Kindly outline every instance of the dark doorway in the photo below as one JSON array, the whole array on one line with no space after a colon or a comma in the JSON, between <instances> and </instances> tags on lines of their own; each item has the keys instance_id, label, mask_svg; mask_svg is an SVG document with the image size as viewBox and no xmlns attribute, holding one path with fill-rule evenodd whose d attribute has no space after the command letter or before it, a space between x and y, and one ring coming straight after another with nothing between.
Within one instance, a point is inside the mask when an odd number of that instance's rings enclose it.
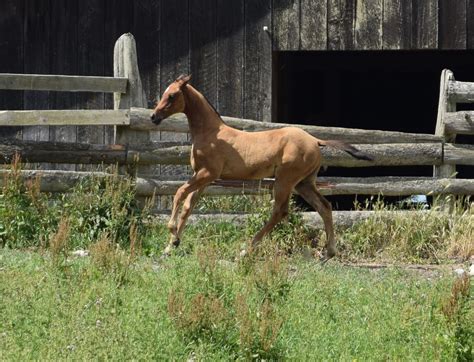
<instances>
[{"instance_id":1,"label":"dark doorway","mask_svg":"<svg viewBox=\"0 0 474 362\"><path fill-rule=\"evenodd\" d=\"M452 69L455 79L474 82L474 51L463 51L388 51L276 52L274 59L275 82L274 92L275 106L274 113L275 119L282 123L311 124L325 126L387 130L434 134L438 104L440 75L443 68ZM432 176L432 166L416 167L331 168L320 175L328 176ZM355 197L351 196L330 197L335 209L351 209ZM458 166L458 178L474 178L474 168ZM458 135L457 142L462 143L472 143L472 137ZM458 110L474 109L471 105L458 105ZM359 202L364 202L366 198L358 197ZM393 201L398 199L389 197L388 201Z\"/></svg>"}]
</instances>

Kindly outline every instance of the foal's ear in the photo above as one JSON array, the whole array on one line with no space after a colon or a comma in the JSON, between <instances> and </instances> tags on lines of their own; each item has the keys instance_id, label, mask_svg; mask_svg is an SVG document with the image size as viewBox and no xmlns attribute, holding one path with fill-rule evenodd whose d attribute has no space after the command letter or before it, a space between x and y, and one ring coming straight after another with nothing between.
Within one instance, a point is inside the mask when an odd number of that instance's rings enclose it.
<instances>
[{"instance_id":1,"label":"foal's ear","mask_svg":"<svg viewBox=\"0 0 474 362\"><path fill-rule=\"evenodd\" d=\"M187 75L181 74L176 80L181 88L187 84L190 80L191 79L191 75Z\"/></svg>"}]
</instances>

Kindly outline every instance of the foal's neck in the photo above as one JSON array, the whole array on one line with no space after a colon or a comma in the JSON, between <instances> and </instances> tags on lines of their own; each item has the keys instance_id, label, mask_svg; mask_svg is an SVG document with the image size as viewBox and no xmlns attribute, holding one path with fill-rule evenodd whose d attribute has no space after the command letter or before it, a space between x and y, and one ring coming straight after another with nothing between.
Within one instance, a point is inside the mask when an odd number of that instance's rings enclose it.
<instances>
[{"instance_id":1,"label":"foal's neck","mask_svg":"<svg viewBox=\"0 0 474 362\"><path fill-rule=\"evenodd\" d=\"M208 135L218 131L219 129L224 123L221 118L203 95L190 85L189 84L184 87L183 92L186 104L184 112L188 119L191 134L193 141L197 140L201 136Z\"/></svg>"}]
</instances>

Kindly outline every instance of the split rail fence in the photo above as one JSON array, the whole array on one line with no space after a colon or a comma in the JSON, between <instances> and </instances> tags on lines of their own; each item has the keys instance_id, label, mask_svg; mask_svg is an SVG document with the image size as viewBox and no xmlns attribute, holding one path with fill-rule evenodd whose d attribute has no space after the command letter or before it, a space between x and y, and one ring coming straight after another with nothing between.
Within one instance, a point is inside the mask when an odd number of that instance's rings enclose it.
<instances>
[{"instance_id":1,"label":"split rail fence","mask_svg":"<svg viewBox=\"0 0 474 362\"><path fill-rule=\"evenodd\" d=\"M115 143L110 145L96 144L22 141L15 139L0 139L0 163L10 163L15 154L19 154L22 160L30 163L115 164L127 166L128 170L136 176L137 196L173 195L183 181L147 177L141 171L148 166L165 165L188 165L191 145L185 142L148 142L148 132L159 131L182 133L189 132L187 120L184 114L173 115L156 127L150 120L150 110L146 109L146 99L142 88L138 66L135 41L131 34L125 34L117 40L114 50L114 77L102 77L20 74L0 74L0 89L25 90L108 92L114 93L114 110L56 110L0 111L0 126L18 126L115 125ZM323 148L323 165L343 167L404 166L434 166L434 177L322 177L317 179L323 186L320 191L326 195L341 195L345 194L398 196L421 195L474 195L474 179L456 179L455 174L456 165L474 165L474 145L455 144L455 134L474 134L474 111L456 111L456 103L474 103L474 83L455 81L452 71L444 70L441 75L438 117L435 135L388 131L353 129L290 124L323 139L338 139L352 143L364 152L373 157L373 161L356 160L341 151ZM41 190L47 192L66 192L85 177L108 177L105 173L46 170L24 170L25 180L41 173ZM257 182L231 181L217 181L206 190L205 194L220 195L256 194L271 188L272 180L265 180ZM230 117L222 117L229 126L249 131L279 128L290 125L278 123L269 123ZM335 220L343 222L336 212ZM358 219L358 216L350 216L349 220Z\"/></svg>"}]
</instances>

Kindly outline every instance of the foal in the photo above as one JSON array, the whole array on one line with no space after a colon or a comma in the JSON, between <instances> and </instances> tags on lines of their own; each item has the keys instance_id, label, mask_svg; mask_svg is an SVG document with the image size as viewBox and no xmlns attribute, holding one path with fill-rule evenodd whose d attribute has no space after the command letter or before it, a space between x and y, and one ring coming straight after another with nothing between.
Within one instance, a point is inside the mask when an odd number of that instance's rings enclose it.
<instances>
[{"instance_id":1,"label":"foal","mask_svg":"<svg viewBox=\"0 0 474 362\"><path fill-rule=\"evenodd\" d=\"M336 254L331 205L317 190L315 182L317 173L321 165L320 146L329 146L344 150L355 158L370 160L370 158L349 144L339 141L325 141L317 139L299 128L289 127L258 132L245 132L227 126L215 109L204 96L189 84L190 76L180 75L166 90L151 116L152 122L157 125L164 119L175 113L182 112L187 116L192 139L191 164L194 174L187 182L178 189L174 197L171 215L168 225L171 235L170 242L163 254L168 255L173 248L178 246L186 222L195 204L204 188L216 179L260 179L274 176L274 205L271 218L253 238L252 247L256 246L269 231L288 214L289 198L294 188L323 218L327 238L325 256L327 260ZM183 202L182 211L178 218L179 207Z\"/></svg>"}]
</instances>

